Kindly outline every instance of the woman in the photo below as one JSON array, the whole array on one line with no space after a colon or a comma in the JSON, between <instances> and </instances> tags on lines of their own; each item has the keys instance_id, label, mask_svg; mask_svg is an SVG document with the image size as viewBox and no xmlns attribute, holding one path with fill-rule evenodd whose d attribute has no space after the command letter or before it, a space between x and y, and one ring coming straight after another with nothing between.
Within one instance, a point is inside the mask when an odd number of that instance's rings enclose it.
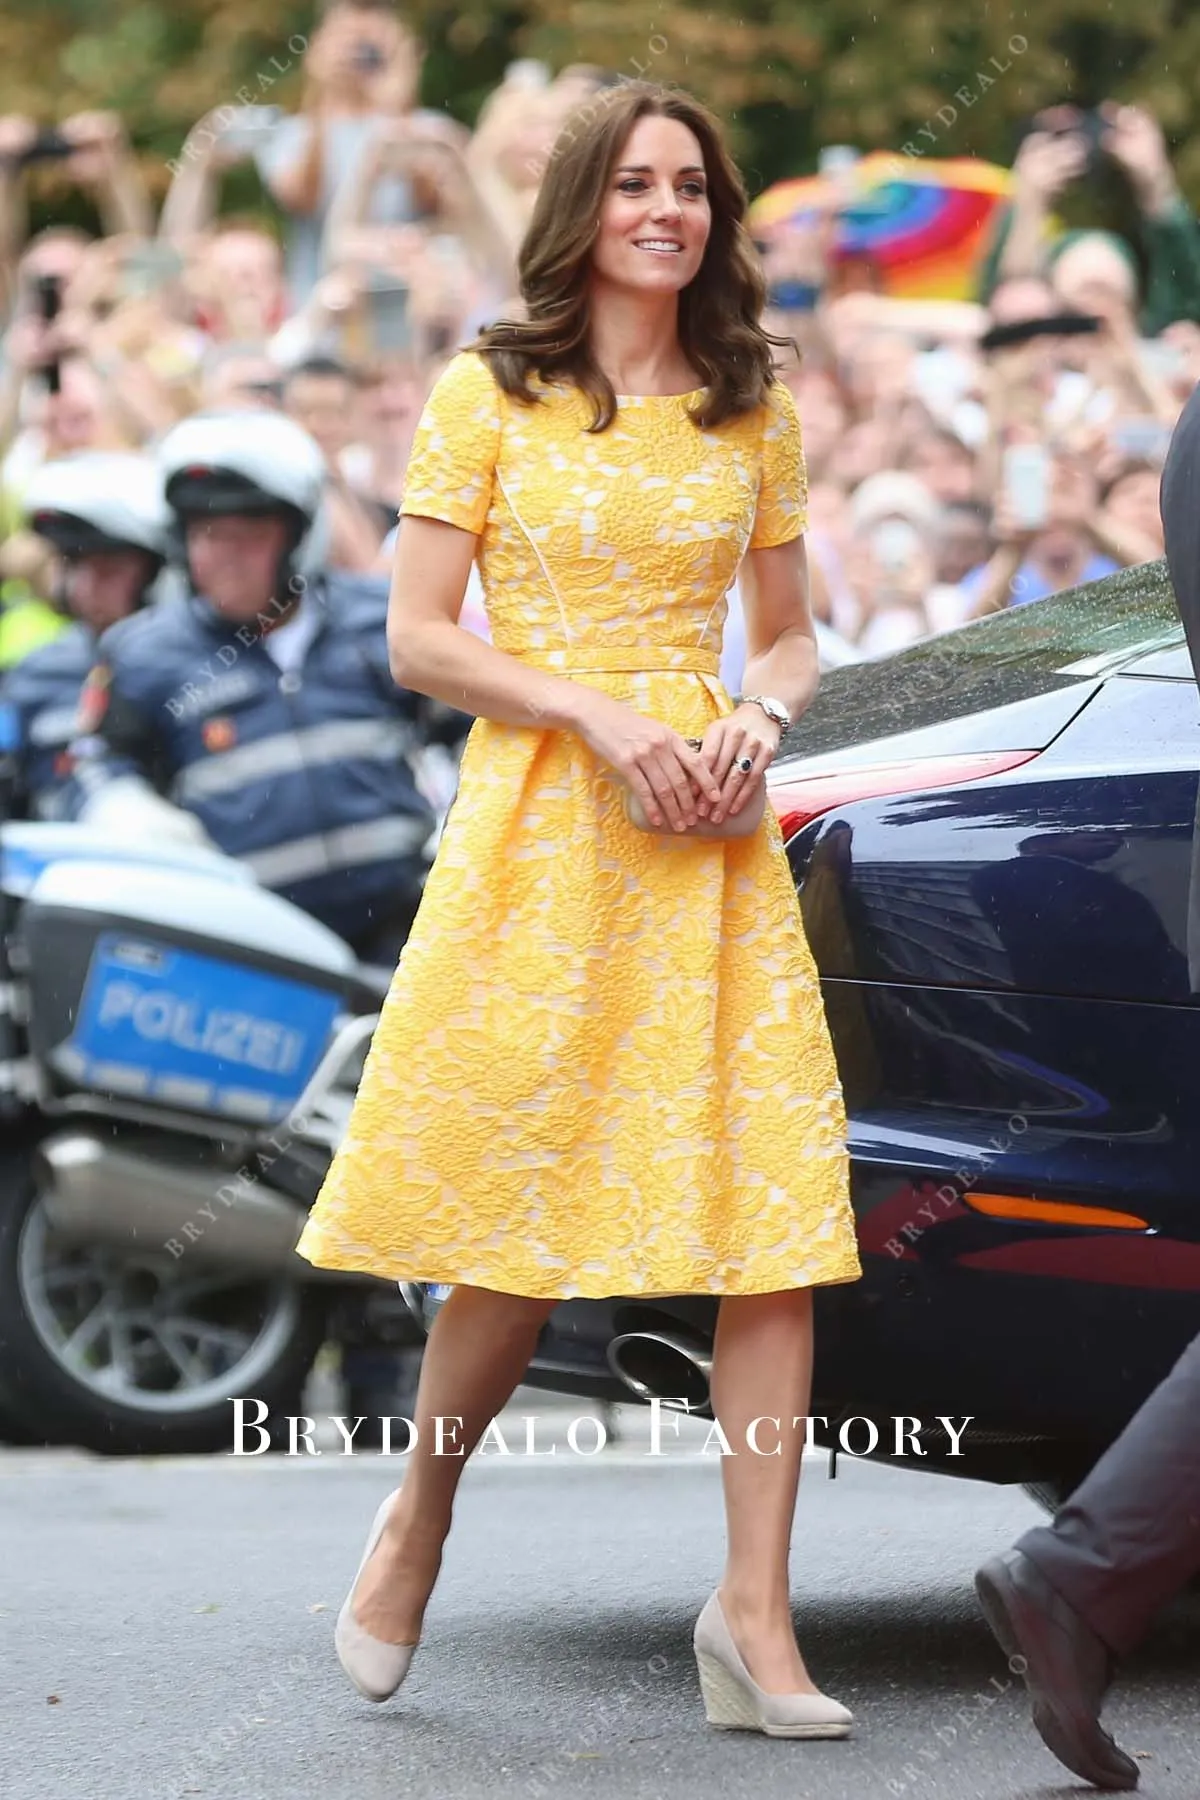
<instances>
[{"instance_id":1,"label":"woman","mask_svg":"<svg viewBox=\"0 0 1200 1800\"><path fill-rule=\"evenodd\" d=\"M343 1666L368 1698L385 1699L406 1675L436 1576L464 1461L523 1376L544 1320L564 1296L720 1294L713 1372L714 1411L737 1454L722 1457L729 1540L724 1579L698 1620L694 1639L709 1721L796 1736L845 1735L851 1714L814 1687L793 1636L787 1564L812 1359L811 1288L861 1274L848 1198L843 1100L778 825L769 809L750 836L703 839L686 828L706 814L715 824L751 803L782 732L759 702L733 704L717 678L724 596L741 559L750 689L797 716L814 694L817 665L804 576L804 463L793 401L771 374L761 278L742 224L745 196L710 115L687 96L631 83L594 99L555 145L520 261L526 320L496 325L450 362L432 391L413 443L395 563L389 636L396 681L476 714L441 847L374 1038L350 1127L298 1246L321 1266L452 1285L426 1344L407 1478L381 1508L336 1635ZM469 568L478 551L493 643L457 623ZM747 1452L746 1428L758 1414L783 1420L780 1455ZM433 1418L461 1415L453 1454L434 1455ZM636 792L658 833L633 828L621 800Z\"/></svg>"}]
</instances>

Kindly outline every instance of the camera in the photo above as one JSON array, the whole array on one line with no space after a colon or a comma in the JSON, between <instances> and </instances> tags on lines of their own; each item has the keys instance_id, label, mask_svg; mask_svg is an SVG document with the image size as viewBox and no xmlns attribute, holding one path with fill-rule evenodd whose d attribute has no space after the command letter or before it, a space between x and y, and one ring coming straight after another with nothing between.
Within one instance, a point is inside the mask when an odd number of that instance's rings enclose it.
<instances>
[{"instance_id":1,"label":"camera","mask_svg":"<svg viewBox=\"0 0 1200 1800\"><path fill-rule=\"evenodd\" d=\"M1069 102L1049 107L1034 115L1020 134L1020 141L1032 133L1041 132L1060 139L1075 137L1081 140L1086 154L1086 174L1093 175L1105 159L1102 141L1108 123L1097 108L1081 108Z\"/></svg>"},{"instance_id":2,"label":"camera","mask_svg":"<svg viewBox=\"0 0 1200 1800\"><path fill-rule=\"evenodd\" d=\"M354 45L351 54L351 63L356 71L363 74L377 73L385 67L386 59L383 50L375 43L368 41L360 41Z\"/></svg>"},{"instance_id":3,"label":"camera","mask_svg":"<svg viewBox=\"0 0 1200 1800\"><path fill-rule=\"evenodd\" d=\"M39 316L48 324L58 317L62 303L62 277L54 274L44 274L34 278L33 289L36 310Z\"/></svg>"},{"instance_id":4,"label":"camera","mask_svg":"<svg viewBox=\"0 0 1200 1800\"><path fill-rule=\"evenodd\" d=\"M32 285L35 311L48 327L59 317L62 304L62 277L54 274L43 274L35 278ZM41 366L49 393L56 394L60 391L60 366L58 357L54 357Z\"/></svg>"},{"instance_id":5,"label":"camera","mask_svg":"<svg viewBox=\"0 0 1200 1800\"><path fill-rule=\"evenodd\" d=\"M24 150L4 160L12 170L16 171L39 162L65 159L74 153L78 147L55 127L44 127L39 129L35 136Z\"/></svg>"}]
</instances>

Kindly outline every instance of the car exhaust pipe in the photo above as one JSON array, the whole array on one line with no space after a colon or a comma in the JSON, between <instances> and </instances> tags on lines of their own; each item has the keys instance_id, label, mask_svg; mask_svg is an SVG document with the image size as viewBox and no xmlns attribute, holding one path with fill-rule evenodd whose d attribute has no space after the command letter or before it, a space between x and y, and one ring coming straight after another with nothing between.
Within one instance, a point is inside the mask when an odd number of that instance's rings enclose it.
<instances>
[{"instance_id":1,"label":"car exhaust pipe","mask_svg":"<svg viewBox=\"0 0 1200 1800\"><path fill-rule=\"evenodd\" d=\"M69 1130L44 1140L35 1149L35 1167L45 1215L56 1232L73 1241L100 1245L132 1255L151 1255L236 1266L257 1273L289 1272L306 1279L320 1273L294 1252L306 1214L300 1205L261 1181L250 1183L226 1172L119 1148L87 1132Z\"/></svg>"},{"instance_id":2,"label":"car exhaust pipe","mask_svg":"<svg viewBox=\"0 0 1200 1800\"><path fill-rule=\"evenodd\" d=\"M664 1408L709 1417L712 1356L701 1339L666 1330L641 1330L618 1335L608 1344L606 1356L613 1373L643 1401L657 1399Z\"/></svg>"}]
</instances>

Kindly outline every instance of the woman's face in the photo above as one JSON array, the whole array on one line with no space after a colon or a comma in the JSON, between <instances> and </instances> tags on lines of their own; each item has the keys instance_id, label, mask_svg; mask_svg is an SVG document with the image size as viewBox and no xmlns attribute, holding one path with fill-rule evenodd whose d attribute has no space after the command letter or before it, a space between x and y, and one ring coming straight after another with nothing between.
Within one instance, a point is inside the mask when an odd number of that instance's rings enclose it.
<instances>
[{"instance_id":1,"label":"woman's face","mask_svg":"<svg viewBox=\"0 0 1200 1800\"><path fill-rule=\"evenodd\" d=\"M1053 288L1065 310L1095 315L1111 323L1128 328L1132 327L1137 297L1135 276L1123 257L1104 241L1085 237L1060 254L1052 275Z\"/></svg>"},{"instance_id":2,"label":"woman's face","mask_svg":"<svg viewBox=\"0 0 1200 1800\"><path fill-rule=\"evenodd\" d=\"M701 147L695 135L679 121L653 116L638 120L620 152L601 207L599 229L593 251L593 274L608 285L649 295L677 293L693 280L701 265L712 221Z\"/></svg>"}]
</instances>

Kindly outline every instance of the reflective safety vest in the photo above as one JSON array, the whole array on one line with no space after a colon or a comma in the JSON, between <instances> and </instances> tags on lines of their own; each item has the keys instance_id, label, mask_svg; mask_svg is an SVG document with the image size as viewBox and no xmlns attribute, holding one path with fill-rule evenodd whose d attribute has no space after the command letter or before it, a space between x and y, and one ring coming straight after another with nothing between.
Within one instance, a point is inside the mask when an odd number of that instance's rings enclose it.
<instances>
[{"instance_id":1,"label":"reflective safety vest","mask_svg":"<svg viewBox=\"0 0 1200 1800\"><path fill-rule=\"evenodd\" d=\"M0 673L14 667L30 653L61 635L67 628L67 620L54 607L30 594L23 583L7 581L0 585Z\"/></svg>"},{"instance_id":2,"label":"reflective safety vest","mask_svg":"<svg viewBox=\"0 0 1200 1800\"><path fill-rule=\"evenodd\" d=\"M69 747L78 735L80 699L84 683L95 662L97 651L95 635L75 621L53 640L29 652L5 677L0 688L0 696L15 711L19 804L33 816L46 819L60 816L69 786L72 767Z\"/></svg>"},{"instance_id":3,"label":"reflective safety vest","mask_svg":"<svg viewBox=\"0 0 1200 1800\"><path fill-rule=\"evenodd\" d=\"M112 627L104 635L81 701L80 734L72 748L71 816L78 816L102 783L138 772L167 798L196 815L218 848L247 862L262 882L352 940L418 893L428 866L435 814L418 790L409 759L422 740L426 701L397 687L389 671L386 636L387 579L331 573L306 591L321 615L299 669L281 670L263 645L263 620L233 626L201 597L176 595Z\"/></svg>"}]
</instances>

